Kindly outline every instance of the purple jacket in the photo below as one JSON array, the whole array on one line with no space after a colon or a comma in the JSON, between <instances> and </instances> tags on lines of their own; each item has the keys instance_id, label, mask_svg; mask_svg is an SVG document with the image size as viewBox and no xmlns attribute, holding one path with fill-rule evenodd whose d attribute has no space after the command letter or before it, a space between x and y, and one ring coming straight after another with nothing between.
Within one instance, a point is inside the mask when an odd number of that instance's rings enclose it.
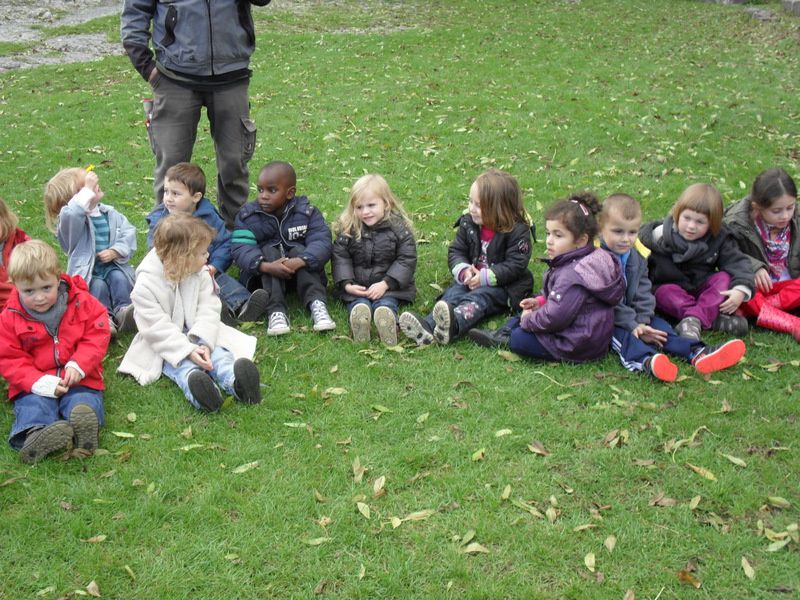
<instances>
[{"instance_id":1,"label":"purple jacket","mask_svg":"<svg viewBox=\"0 0 800 600\"><path fill-rule=\"evenodd\" d=\"M619 263L611 254L590 244L547 261L550 268L544 275L543 290L545 302L539 309L523 316L520 324L523 329L535 334L540 343L558 360L574 362L587 362L601 358L607 353L614 326L614 310L625 294L625 284Z\"/></svg>"}]
</instances>

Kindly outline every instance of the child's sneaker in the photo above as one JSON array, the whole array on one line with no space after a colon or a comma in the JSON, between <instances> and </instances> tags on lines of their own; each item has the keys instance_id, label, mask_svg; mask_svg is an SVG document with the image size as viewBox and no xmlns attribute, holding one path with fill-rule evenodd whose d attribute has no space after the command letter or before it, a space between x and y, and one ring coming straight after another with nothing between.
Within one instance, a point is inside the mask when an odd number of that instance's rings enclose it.
<instances>
[{"instance_id":1,"label":"child's sneaker","mask_svg":"<svg viewBox=\"0 0 800 600\"><path fill-rule=\"evenodd\" d=\"M700 341L701 329L701 323L698 318L689 316L683 319L676 325L675 330L678 335L696 341Z\"/></svg>"},{"instance_id":2,"label":"child's sneaker","mask_svg":"<svg viewBox=\"0 0 800 600\"><path fill-rule=\"evenodd\" d=\"M736 364L744 355L746 351L745 343L739 339L734 339L721 345L707 346L696 356L692 360L692 364L699 373L703 374L707 374L728 368Z\"/></svg>"},{"instance_id":3,"label":"child's sneaker","mask_svg":"<svg viewBox=\"0 0 800 600\"><path fill-rule=\"evenodd\" d=\"M479 329L470 329L467 334L470 339L479 346L490 348L507 347L510 339L510 328L503 326L497 330Z\"/></svg>"},{"instance_id":4,"label":"child's sneaker","mask_svg":"<svg viewBox=\"0 0 800 600\"><path fill-rule=\"evenodd\" d=\"M440 300L433 306L432 316L435 323L435 327L433 335L438 343L447 344L456 337L457 329L457 323L453 309L446 301Z\"/></svg>"},{"instance_id":5,"label":"child's sneaker","mask_svg":"<svg viewBox=\"0 0 800 600\"><path fill-rule=\"evenodd\" d=\"M669 382L675 382L678 372L678 368L664 353L656 353L645 362L645 368L652 376L662 381Z\"/></svg>"},{"instance_id":6,"label":"child's sneaker","mask_svg":"<svg viewBox=\"0 0 800 600\"><path fill-rule=\"evenodd\" d=\"M64 450L72 449L73 431L72 427L67 421L57 421L37 430L30 432L27 436L20 452L21 462L28 464L37 462L51 453Z\"/></svg>"},{"instance_id":7,"label":"child's sneaker","mask_svg":"<svg viewBox=\"0 0 800 600\"><path fill-rule=\"evenodd\" d=\"M426 322L421 317L414 313L410 312L405 312L400 315L399 320L400 329L406 337L412 340L419 346L431 344L434 340L433 333Z\"/></svg>"},{"instance_id":8,"label":"child's sneaker","mask_svg":"<svg viewBox=\"0 0 800 600\"><path fill-rule=\"evenodd\" d=\"M246 358L240 358L235 361L233 366L234 378L234 390L236 399L241 402L247 404L256 404L261 402L260 375L257 367L252 361Z\"/></svg>"},{"instance_id":9,"label":"child's sneaker","mask_svg":"<svg viewBox=\"0 0 800 600\"><path fill-rule=\"evenodd\" d=\"M382 343L391 347L396 346L398 342L397 335L397 322L395 313L388 306L380 306L374 310L373 318L377 331Z\"/></svg>"},{"instance_id":10,"label":"child's sneaker","mask_svg":"<svg viewBox=\"0 0 800 600\"><path fill-rule=\"evenodd\" d=\"M110 336L112 339L117 337L118 333L118 330L113 318L109 315L109 328Z\"/></svg>"},{"instance_id":11,"label":"child's sneaker","mask_svg":"<svg viewBox=\"0 0 800 600\"><path fill-rule=\"evenodd\" d=\"M266 310L269 299L269 295L267 291L263 289L257 289L251 293L249 298L241 307L237 315L238 322L249 322L258 321L262 319Z\"/></svg>"},{"instance_id":12,"label":"child's sneaker","mask_svg":"<svg viewBox=\"0 0 800 600\"><path fill-rule=\"evenodd\" d=\"M352 334L353 341L359 343L369 341L370 337L371 317L371 311L368 305L361 303L353 307L349 316L349 322Z\"/></svg>"},{"instance_id":13,"label":"child's sneaker","mask_svg":"<svg viewBox=\"0 0 800 600\"><path fill-rule=\"evenodd\" d=\"M208 412L215 412L219 410L223 403L223 398L218 388L213 380L206 372L199 369L195 369L190 372L187 379L189 390L195 400L199 405L201 410Z\"/></svg>"},{"instance_id":14,"label":"child's sneaker","mask_svg":"<svg viewBox=\"0 0 800 600\"><path fill-rule=\"evenodd\" d=\"M312 316L313 326L313 330L318 332L331 330L335 329L336 325L329 315L326 304L321 300L315 300L308 306Z\"/></svg>"},{"instance_id":15,"label":"child's sneaker","mask_svg":"<svg viewBox=\"0 0 800 600\"><path fill-rule=\"evenodd\" d=\"M98 438L99 432L99 423L98 418L95 412L89 405L81 403L76 405L71 412L69 416L69 423L73 430L74 443L74 447L93 452L97 449L99 442Z\"/></svg>"},{"instance_id":16,"label":"child's sneaker","mask_svg":"<svg viewBox=\"0 0 800 600\"><path fill-rule=\"evenodd\" d=\"M137 329L134 317L134 306L130 304L117 311L115 318L118 333L126 333L133 332Z\"/></svg>"},{"instance_id":17,"label":"child's sneaker","mask_svg":"<svg viewBox=\"0 0 800 600\"><path fill-rule=\"evenodd\" d=\"M269 316L267 332L267 336L276 336L289 333L290 329L289 322L286 314L282 312L274 312Z\"/></svg>"},{"instance_id":18,"label":"child's sneaker","mask_svg":"<svg viewBox=\"0 0 800 600\"><path fill-rule=\"evenodd\" d=\"M741 316L724 314L719 314L712 325L712 329L735 336L742 336L747 334L749 330L748 322L746 318Z\"/></svg>"}]
</instances>

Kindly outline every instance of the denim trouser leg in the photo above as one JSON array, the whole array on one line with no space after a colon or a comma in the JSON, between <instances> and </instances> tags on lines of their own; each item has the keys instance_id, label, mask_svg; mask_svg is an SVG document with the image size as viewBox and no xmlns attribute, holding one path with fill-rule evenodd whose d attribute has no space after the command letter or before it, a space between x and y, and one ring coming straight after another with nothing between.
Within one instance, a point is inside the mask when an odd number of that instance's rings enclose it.
<instances>
[{"instance_id":1,"label":"denim trouser leg","mask_svg":"<svg viewBox=\"0 0 800 600\"><path fill-rule=\"evenodd\" d=\"M218 272L215 277L219 290L219 295L222 301L230 308L237 313L244 304L249 299L250 295L247 289L234 278L226 273Z\"/></svg>"},{"instance_id":2,"label":"denim trouser leg","mask_svg":"<svg viewBox=\"0 0 800 600\"><path fill-rule=\"evenodd\" d=\"M233 370L234 357L231 352L224 348L218 346L211 353L212 370L207 373L227 394L233 394L234 375ZM188 382L188 377L192 370L200 370L200 367L186 357L176 367L165 361L162 370L164 375L176 383L193 406L199 409L200 405L194 398L189 389Z\"/></svg>"},{"instance_id":3,"label":"denim trouser leg","mask_svg":"<svg viewBox=\"0 0 800 600\"><path fill-rule=\"evenodd\" d=\"M347 304L348 313L352 311L355 306L359 304L364 304L368 306L373 314L376 309L382 306L388 307L394 314L396 319L399 308L399 302L396 298L384 296L378 300L372 301L366 298L359 298Z\"/></svg>"},{"instance_id":4,"label":"denim trouser leg","mask_svg":"<svg viewBox=\"0 0 800 600\"><path fill-rule=\"evenodd\" d=\"M109 291L111 308L113 313L131 304L130 294L132 290L132 284L122 270L116 268L109 271L105 277L107 286Z\"/></svg>"},{"instance_id":5,"label":"denim trouser leg","mask_svg":"<svg viewBox=\"0 0 800 600\"><path fill-rule=\"evenodd\" d=\"M44 427L58 420L67 420L74 407L79 404L85 404L92 408L97 416L101 428L104 422L103 392L83 386L75 386L58 398L50 398L31 393L20 394L14 399L13 404L15 419L8 439L11 446L17 450L22 447L29 430Z\"/></svg>"},{"instance_id":6,"label":"denim trouser leg","mask_svg":"<svg viewBox=\"0 0 800 600\"><path fill-rule=\"evenodd\" d=\"M91 295L97 299L107 310L109 314L113 314L111 298L109 287L107 283L103 278L97 277L92 277L89 282L88 286Z\"/></svg>"},{"instance_id":7,"label":"denim trouser leg","mask_svg":"<svg viewBox=\"0 0 800 600\"><path fill-rule=\"evenodd\" d=\"M505 290L500 287L482 286L473 290L461 284L452 284L443 294L440 300L447 302L453 309L457 323L456 335L461 336L476 325L483 318L503 312L507 308L508 296ZM432 314L425 317L426 322L430 325L431 331L435 326Z\"/></svg>"}]
</instances>

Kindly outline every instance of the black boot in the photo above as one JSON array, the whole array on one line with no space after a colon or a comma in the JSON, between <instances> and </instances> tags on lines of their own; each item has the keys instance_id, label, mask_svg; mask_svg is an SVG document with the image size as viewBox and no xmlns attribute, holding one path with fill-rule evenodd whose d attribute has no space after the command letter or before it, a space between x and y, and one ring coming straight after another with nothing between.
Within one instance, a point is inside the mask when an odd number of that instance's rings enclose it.
<instances>
[{"instance_id":1,"label":"black boot","mask_svg":"<svg viewBox=\"0 0 800 600\"><path fill-rule=\"evenodd\" d=\"M503 326L496 330L476 329L469 330L468 335L471 340L480 346L492 348L497 347L507 347L510 337L511 329Z\"/></svg>"}]
</instances>

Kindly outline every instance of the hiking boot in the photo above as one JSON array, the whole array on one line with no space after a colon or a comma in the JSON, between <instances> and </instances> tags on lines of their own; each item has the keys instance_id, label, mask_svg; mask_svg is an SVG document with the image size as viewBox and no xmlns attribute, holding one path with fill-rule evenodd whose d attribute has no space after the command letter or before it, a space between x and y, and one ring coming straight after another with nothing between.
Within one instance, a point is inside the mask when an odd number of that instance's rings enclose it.
<instances>
[{"instance_id":1,"label":"hiking boot","mask_svg":"<svg viewBox=\"0 0 800 600\"><path fill-rule=\"evenodd\" d=\"M289 322L286 314L282 312L274 312L269 317L268 321L267 336L276 336L286 334L290 332Z\"/></svg>"},{"instance_id":2,"label":"hiking boot","mask_svg":"<svg viewBox=\"0 0 800 600\"><path fill-rule=\"evenodd\" d=\"M368 342L370 338L371 318L372 317L370 307L362 302L353 307L349 316L349 322L352 334L353 341L359 343Z\"/></svg>"},{"instance_id":3,"label":"hiking boot","mask_svg":"<svg viewBox=\"0 0 800 600\"><path fill-rule=\"evenodd\" d=\"M749 330L749 326L746 318L741 316L724 314L719 314L712 324L712 329L735 336L744 336Z\"/></svg>"},{"instance_id":4,"label":"hiking boot","mask_svg":"<svg viewBox=\"0 0 800 600\"><path fill-rule=\"evenodd\" d=\"M696 370L702 374L707 374L728 368L736 364L744 356L746 349L744 342L739 339L735 339L720 345L707 346L696 355L691 361Z\"/></svg>"},{"instance_id":5,"label":"hiking boot","mask_svg":"<svg viewBox=\"0 0 800 600\"><path fill-rule=\"evenodd\" d=\"M136 323L134 317L134 306L130 304L116 311L115 319L118 333L124 333L135 332L137 329Z\"/></svg>"},{"instance_id":6,"label":"hiking boot","mask_svg":"<svg viewBox=\"0 0 800 600\"><path fill-rule=\"evenodd\" d=\"M675 330L678 335L682 337L688 338L694 341L700 341L701 329L701 325L700 320L696 317L690 317L692 316L683 318L676 326Z\"/></svg>"},{"instance_id":7,"label":"hiking boot","mask_svg":"<svg viewBox=\"0 0 800 600\"><path fill-rule=\"evenodd\" d=\"M656 353L646 360L645 365L645 369L655 378L667 382L673 382L677 379L678 367L670 360L668 356L662 353Z\"/></svg>"},{"instance_id":8,"label":"hiking boot","mask_svg":"<svg viewBox=\"0 0 800 600\"><path fill-rule=\"evenodd\" d=\"M89 405L81 403L76 405L71 412L69 416L69 423L73 430L74 447L93 452L97 449L99 442L98 438L99 434L99 421L95 412Z\"/></svg>"},{"instance_id":9,"label":"hiking boot","mask_svg":"<svg viewBox=\"0 0 800 600\"><path fill-rule=\"evenodd\" d=\"M237 320L241 322L249 322L260 321L264 316L269 299L269 295L267 291L263 289L256 289L252 293L247 301L240 308L237 315Z\"/></svg>"},{"instance_id":10,"label":"hiking boot","mask_svg":"<svg viewBox=\"0 0 800 600\"><path fill-rule=\"evenodd\" d=\"M440 300L434 306L432 314L435 324L433 335L437 342L441 344L447 344L455 338L457 334L457 323L453 309L446 301Z\"/></svg>"},{"instance_id":11,"label":"hiking boot","mask_svg":"<svg viewBox=\"0 0 800 600\"><path fill-rule=\"evenodd\" d=\"M247 404L256 404L261 402L260 375L257 367L252 361L246 358L240 358L235 361L233 366L234 378L234 388L235 398L240 402Z\"/></svg>"},{"instance_id":12,"label":"hiking boot","mask_svg":"<svg viewBox=\"0 0 800 600\"><path fill-rule=\"evenodd\" d=\"M313 330L319 332L332 330L337 326L330 316L326 304L321 300L315 300L308 306L312 316L313 326Z\"/></svg>"},{"instance_id":13,"label":"hiking boot","mask_svg":"<svg viewBox=\"0 0 800 600\"><path fill-rule=\"evenodd\" d=\"M433 332L423 318L416 314L411 312L403 312L399 318L399 325L401 330L406 337L413 341L419 346L431 344L434 340Z\"/></svg>"},{"instance_id":14,"label":"hiking boot","mask_svg":"<svg viewBox=\"0 0 800 600\"><path fill-rule=\"evenodd\" d=\"M206 412L215 412L219 410L223 403L223 398L218 388L213 380L206 372L199 369L195 369L190 372L187 379L189 390L200 409Z\"/></svg>"},{"instance_id":15,"label":"hiking boot","mask_svg":"<svg viewBox=\"0 0 800 600\"><path fill-rule=\"evenodd\" d=\"M21 462L28 464L37 462L48 455L57 451L68 450L72 448L73 431L72 427L68 422L60 420L28 433L20 453Z\"/></svg>"},{"instance_id":16,"label":"hiking boot","mask_svg":"<svg viewBox=\"0 0 800 600\"><path fill-rule=\"evenodd\" d=\"M502 327L496 330L480 329L472 329L468 331L468 337L475 343L480 346L490 348L503 347L507 347L510 337L510 332L506 327Z\"/></svg>"},{"instance_id":17,"label":"hiking boot","mask_svg":"<svg viewBox=\"0 0 800 600\"><path fill-rule=\"evenodd\" d=\"M398 342L397 333L397 319L393 310L386 306L380 306L374 310L373 319L381 342L387 346L396 346Z\"/></svg>"}]
</instances>

